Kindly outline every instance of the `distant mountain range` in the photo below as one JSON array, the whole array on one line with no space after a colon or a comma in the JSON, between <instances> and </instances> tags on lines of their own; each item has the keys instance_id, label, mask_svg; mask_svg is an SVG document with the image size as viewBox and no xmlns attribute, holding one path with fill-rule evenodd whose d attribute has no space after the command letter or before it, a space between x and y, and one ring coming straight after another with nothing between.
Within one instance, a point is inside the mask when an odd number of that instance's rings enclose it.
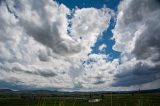
<instances>
[{"instance_id":1,"label":"distant mountain range","mask_svg":"<svg viewBox=\"0 0 160 106\"><path fill-rule=\"evenodd\" d=\"M126 93L124 94L129 93L160 93L160 87L159 89L145 90L131 91L104 91L90 92L66 92L56 91L42 90L24 90L16 91L9 89L0 89L0 95L11 94L38 94L43 95L47 94L45 95L51 95L49 94L54 95L58 95L56 96L65 95L88 95L92 93L93 94L107 94L111 93L115 94L118 93L116 94Z\"/></svg>"}]
</instances>

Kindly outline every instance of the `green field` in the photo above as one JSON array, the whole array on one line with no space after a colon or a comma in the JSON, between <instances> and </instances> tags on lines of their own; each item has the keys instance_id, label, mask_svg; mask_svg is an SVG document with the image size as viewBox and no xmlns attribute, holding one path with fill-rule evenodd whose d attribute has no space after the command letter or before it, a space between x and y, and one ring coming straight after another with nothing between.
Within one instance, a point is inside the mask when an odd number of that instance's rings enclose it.
<instances>
[{"instance_id":1,"label":"green field","mask_svg":"<svg viewBox=\"0 0 160 106\"><path fill-rule=\"evenodd\" d=\"M2 96L0 98L0 106L160 106L160 93L156 93L154 94L110 94L84 95L59 96L55 96L39 95L35 97L27 96L14 96L16 95ZM101 100L100 102L88 102L91 98L94 99L94 98L98 99L102 99Z\"/></svg>"}]
</instances>

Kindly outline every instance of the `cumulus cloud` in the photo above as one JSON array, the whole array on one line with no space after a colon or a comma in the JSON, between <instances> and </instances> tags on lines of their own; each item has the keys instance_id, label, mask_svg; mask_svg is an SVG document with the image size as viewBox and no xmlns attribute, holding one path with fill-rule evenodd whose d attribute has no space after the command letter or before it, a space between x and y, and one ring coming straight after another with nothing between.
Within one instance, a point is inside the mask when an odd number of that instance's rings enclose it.
<instances>
[{"instance_id":1,"label":"cumulus cloud","mask_svg":"<svg viewBox=\"0 0 160 106\"><path fill-rule=\"evenodd\" d=\"M103 44L99 46L99 50L101 51L104 51L107 47L107 45Z\"/></svg>"},{"instance_id":2,"label":"cumulus cloud","mask_svg":"<svg viewBox=\"0 0 160 106\"><path fill-rule=\"evenodd\" d=\"M61 55L69 55L81 51L80 45L78 41L71 38L67 33L67 28L68 24L66 16L70 13L70 10L66 7L63 4L59 5L57 3L50 0L49 0L46 2L43 0L37 3L37 1L30 0L28 1L17 1L15 5L17 5L17 2L20 2L22 6L19 11L19 7L18 10L14 10L19 12L15 12L18 17L20 26L22 26L24 30L28 35L32 36L35 40L52 49L53 51L54 52ZM13 6L8 6L11 7Z\"/></svg>"},{"instance_id":3,"label":"cumulus cloud","mask_svg":"<svg viewBox=\"0 0 160 106\"><path fill-rule=\"evenodd\" d=\"M90 8L76 9L73 17L75 17L70 21L72 22L71 35L74 38L80 38L81 42L82 42L81 44L83 52L87 52L85 53L91 52L91 48L90 47L94 46L95 43L99 35L101 35L103 31L107 29L111 18L111 13L110 15L111 10L107 8L104 7L104 8L98 10L94 8ZM95 20L99 20L98 22ZM107 17L109 18L106 18ZM86 46L87 45L89 46Z\"/></svg>"},{"instance_id":4,"label":"cumulus cloud","mask_svg":"<svg viewBox=\"0 0 160 106\"><path fill-rule=\"evenodd\" d=\"M108 61L107 63L108 56L103 54L90 54L87 59L85 63L83 64L84 66L84 70L81 76L80 76L75 79L79 85L80 85L85 88L93 90L93 89L96 90L97 88L102 89L107 87L111 87L114 80L114 76L117 72L116 73L116 69L119 63L119 61L120 60L116 59L113 61Z\"/></svg>"},{"instance_id":5,"label":"cumulus cloud","mask_svg":"<svg viewBox=\"0 0 160 106\"><path fill-rule=\"evenodd\" d=\"M140 86L145 89L150 88L155 88L160 87L159 83L160 75L160 64L159 60L160 50L159 40L160 16L159 14L160 10L160 3L156 0L125 0L120 3L117 14L116 24L113 30L113 37L115 40L114 50L121 52L120 57L111 61L110 60L109 54L99 54L91 53L92 49L97 40L109 26L110 20L113 16L113 11L105 7L100 9L92 8L81 8L83 9L76 8L71 10L63 4L59 4L52 0L4 0L0 2L0 55L0 88L25 89L48 89L53 90L55 89L64 90L132 90L136 89ZM99 51L104 51L107 47L107 45L103 44L98 47ZM153 87L149 86L153 84Z\"/></svg>"},{"instance_id":6,"label":"cumulus cloud","mask_svg":"<svg viewBox=\"0 0 160 106\"><path fill-rule=\"evenodd\" d=\"M0 70L1 68L0 75L2 76L0 79L1 87L8 87L14 89L16 85L19 87L15 89L25 88L29 89L36 88L41 88L52 89L56 88L65 89L71 89L76 86L76 82L74 79L82 74L84 68L82 62L86 60L91 50L91 46L93 46L99 36L101 36L102 32L108 28L109 22L111 17L110 12L111 10L107 8L98 9L92 8L77 9L71 10L62 4L58 4L54 1L50 0L41 0L37 1L33 0L5 0L0 2L0 24L1 22L0 31ZM76 70L80 70L78 75L72 72ZM73 15L71 20L66 17L69 15ZM68 31L70 22L71 23L70 34Z\"/></svg>"},{"instance_id":7,"label":"cumulus cloud","mask_svg":"<svg viewBox=\"0 0 160 106\"><path fill-rule=\"evenodd\" d=\"M119 69L120 73L116 75L118 81L115 81L116 85L121 86L128 86L142 84L150 82L155 81L159 78L160 74L159 63L160 47L159 42L160 34L159 30L160 26L159 22L160 20L160 4L158 0L123 0L119 6L116 25L114 30L113 31L113 38L114 38L116 42L114 46L113 45L113 49L118 51L121 52L121 63L122 63L119 67Z\"/></svg>"}]
</instances>

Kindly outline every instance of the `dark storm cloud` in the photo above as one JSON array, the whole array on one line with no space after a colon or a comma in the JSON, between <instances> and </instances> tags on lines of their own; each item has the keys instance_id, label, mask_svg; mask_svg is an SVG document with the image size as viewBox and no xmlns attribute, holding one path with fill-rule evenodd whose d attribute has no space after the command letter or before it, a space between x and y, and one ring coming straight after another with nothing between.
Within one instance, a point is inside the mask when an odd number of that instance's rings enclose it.
<instances>
[{"instance_id":1,"label":"dark storm cloud","mask_svg":"<svg viewBox=\"0 0 160 106\"><path fill-rule=\"evenodd\" d=\"M136 85L143 84L154 81L160 79L160 66L156 66L154 67L150 66L147 64L140 62L138 63L134 66L131 68L127 70L125 70L125 66L126 67L125 65L123 69L122 67L123 70L121 70L122 72L115 75L115 80L113 84L113 86L131 86Z\"/></svg>"},{"instance_id":2,"label":"dark storm cloud","mask_svg":"<svg viewBox=\"0 0 160 106\"><path fill-rule=\"evenodd\" d=\"M125 0L120 3L119 12L117 19L117 25L114 31L116 32L114 36L116 41L117 41L115 48L121 52L122 52L122 58L124 58L123 63L119 65L118 70L118 71L115 76L113 86L126 86L141 85L146 84L150 82L153 82L160 79L160 4L159 0Z\"/></svg>"},{"instance_id":3,"label":"dark storm cloud","mask_svg":"<svg viewBox=\"0 0 160 106\"><path fill-rule=\"evenodd\" d=\"M150 75L145 75L137 76L133 74L129 73L130 74L124 77L119 79L120 80L115 80L115 83L112 84L112 86L117 87L123 87L121 86L126 87L137 85L145 84L156 80L157 78L154 77L156 76L152 74Z\"/></svg>"},{"instance_id":4,"label":"dark storm cloud","mask_svg":"<svg viewBox=\"0 0 160 106\"><path fill-rule=\"evenodd\" d=\"M157 20L156 22L154 18L151 22L147 22L147 27L137 40L136 43L135 47L133 51L133 55L134 53L137 58L138 59L143 59L152 58L150 59L154 62L159 62L160 60L160 22L159 24L160 20L160 14L157 18Z\"/></svg>"},{"instance_id":5,"label":"dark storm cloud","mask_svg":"<svg viewBox=\"0 0 160 106\"><path fill-rule=\"evenodd\" d=\"M128 10L123 13L125 14L124 17L126 19L124 19L127 24L134 23L140 23L144 25L144 29L141 32L137 40L136 39L135 47L132 53L136 56L137 59L144 59L151 58L152 61L159 61L160 59L160 23L160 4L158 1L160 0L133 0L130 6L128 6Z\"/></svg>"},{"instance_id":6,"label":"dark storm cloud","mask_svg":"<svg viewBox=\"0 0 160 106\"><path fill-rule=\"evenodd\" d=\"M142 65L142 63L137 64L133 70L133 76L128 79L134 79L130 81L136 84L138 84L145 83L160 79L160 63L159 65L160 59L160 13L160 2L156 2L159 0L146 0L139 4L145 3L144 4L144 8L142 8L147 10L147 11L138 15L137 16L141 17L144 25L144 29L143 30L140 34L136 41L134 50L132 52L138 60L141 60L152 61L154 65L153 67L149 67L146 63L146 65ZM144 11L142 10L140 9L140 11ZM138 10L136 13L138 14ZM130 85L130 83L127 84Z\"/></svg>"}]
</instances>

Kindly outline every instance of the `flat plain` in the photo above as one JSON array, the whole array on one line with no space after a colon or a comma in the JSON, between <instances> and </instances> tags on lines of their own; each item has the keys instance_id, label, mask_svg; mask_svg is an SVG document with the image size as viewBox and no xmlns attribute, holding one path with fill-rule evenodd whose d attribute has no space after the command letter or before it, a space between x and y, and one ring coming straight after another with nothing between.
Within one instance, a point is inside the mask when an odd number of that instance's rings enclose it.
<instances>
[{"instance_id":1,"label":"flat plain","mask_svg":"<svg viewBox=\"0 0 160 106\"><path fill-rule=\"evenodd\" d=\"M68 94L64 94L58 95L52 94L46 93L48 94L42 93L44 94L20 93L7 93L0 95L0 106L160 106L160 93L119 93L121 94L113 93L90 93L84 94L86 93L78 94L80 93ZM96 101L97 100L99 101Z\"/></svg>"}]
</instances>

